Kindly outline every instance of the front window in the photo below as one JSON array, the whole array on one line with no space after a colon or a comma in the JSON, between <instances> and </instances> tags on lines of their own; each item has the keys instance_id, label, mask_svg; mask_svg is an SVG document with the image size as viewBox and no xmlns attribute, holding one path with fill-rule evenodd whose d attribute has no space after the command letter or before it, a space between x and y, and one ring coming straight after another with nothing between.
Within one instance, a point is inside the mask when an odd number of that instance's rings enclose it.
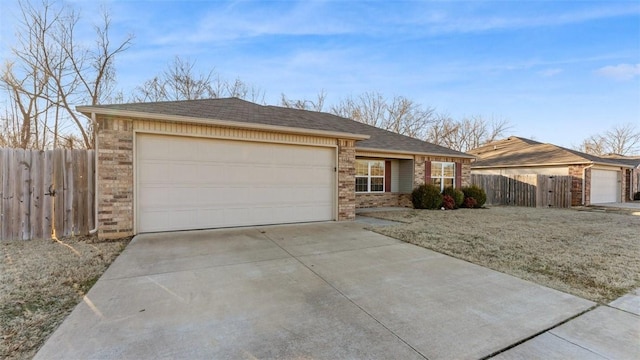
<instances>
[{"instance_id":1,"label":"front window","mask_svg":"<svg viewBox=\"0 0 640 360\"><path fill-rule=\"evenodd\" d=\"M431 183L437 186L439 186L441 191L447 187L454 187L455 181L455 163L451 162L432 162L431 167Z\"/></svg>"},{"instance_id":2,"label":"front window","mask_svg":"<svg viewBox=\"0 0 640 360\"><path fill-rule=\"evenodd\" d=\"M372 160L356 160L356 192L384 192L384 177L385 165L384 161Z\"/></svg>"}]
</instances>

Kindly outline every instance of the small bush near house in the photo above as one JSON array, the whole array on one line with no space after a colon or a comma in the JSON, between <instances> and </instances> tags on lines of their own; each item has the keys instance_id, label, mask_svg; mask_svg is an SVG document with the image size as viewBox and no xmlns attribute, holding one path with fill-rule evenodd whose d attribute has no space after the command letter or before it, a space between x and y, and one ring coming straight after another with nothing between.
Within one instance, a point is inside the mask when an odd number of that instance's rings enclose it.
<instances>
[{"instance_id":1,"label":"small bush near house","mask_svg":"<svg viewBox=\"0 0 640 360\"><path fill-rule=\"evenodd\" d=\"M462 206L464 201L464 194L461 190L451 187L446 187L443 191L443 195L447 195L451 197L454 201L455 208L458 208Z\"/></svg>"},{"instance_id":2,"label":"small bush near house","mask_svg":"<svg viewBox=\"0 0 640 360\"><path fill-rule=\"evenodd\" d=\"M476 185L471 186L462 188L463 193L465 198L473 198L476 202L474 208L481 208L486 201L486 194L484 190ZM470 207L466 206L466 202L464 207Z\"/></svg>"},{"instance_id":3,"label":"small bush near house","mask_svg":"<svg viewBox=\"0 0 640 360\"><path fill-rule=\"evenodd\" d=\"M436 209L440 208L443 198L439 188L434 185L430 184L422 185L415 188L412 193L412 201L414 208L419 209Z\"/></svg>"},{"instance_id":4,"label":"small bush near house","mask_svg":"<svg viewBox=\"0 0 640 360\"><path fill-rule=\"evenodd\" d=\"M474 198L470 197L468 197L464 199L464 207L469 208L475 208L477 204L477 202Z\"/></svg>"},{"instance_id":5,"label":"small bush near house","mask_svg":"<svg viewBox=\"0 0 640 360\"><path fill-rule=\"evenodd\" d=\"M634 195L633 200L640 200L640 192L636 192Z\"/></svg>"},{"instance_id":6,"label":"small bush near house","mask_svg":"<svg viewBox=\"0 0 640 360\"><path fill-rule=\"evenodd\" d=\"M452 196L448 195L444 195L443 197L442 206L445 210L452 210L456 208L455 200L454 200Z\"/></svg>"}]
</instances>

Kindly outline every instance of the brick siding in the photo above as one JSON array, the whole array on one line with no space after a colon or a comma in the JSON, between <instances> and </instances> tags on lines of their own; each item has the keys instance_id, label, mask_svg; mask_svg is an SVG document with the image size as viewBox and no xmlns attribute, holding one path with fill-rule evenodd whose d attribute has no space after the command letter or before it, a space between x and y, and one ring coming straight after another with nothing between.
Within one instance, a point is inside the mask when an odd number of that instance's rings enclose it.
<instances>
[{"instance_id":1,"label":"brick siding","mask_svg":"<svg viewBox=\"0 0 640 360\"><path fill-rule=\"evenodd\" d=\"M571 206L579 206L583 205L583 176L587 176L588 180L584 189L585 193L585 204L589 204L590 192L590 169L584 169L589 165L571 165L568 169L569 174L572 178L571 189Z\"/></svg>"},{"instance_id":2,"label":"brick siding","mask_svg":"<svg viewBox=\"0 0 640 360\"><path fill-rule=\"evenodd\" d=\"M458 162L462 163L462 186L469 186L471 177L471 159L465 159L448 157L428 156L416 156L414 163L414 188L420 185L424 184L425 176L425 162L428 161L451 162Z\"/></svg>"},{"instance_id":3,"label":"brick siding","mask_svg":"<svg viewBox=\"0 0 640 360\"><path fill-rule=\"evenodd\" d=\"M98 168L98 236L102 239L118 238L133 235L133 128L131 119L103 117L97 118L99 127L98 136L98 147L97 154L99 163Z\"/></svg>"},{"instance_id":4,"label":"brick siding","mask_svg":"<svg viewBox=\"0 0 640 360\"><path fill-rule=\"evenodd\" d=\"M364 208L387 207L412 207L411 194L395 193L388 192L386 193L356 193L355 197L356 199L356 208Z\"/></svg>"},{"instance_id":5,"label":"brick siding","mask_svg":"<svg viewBox=\"0 0 640 360\"><path fill-rule=\"evenodd\" d=\"M338 221L352 220L355 219L355 210L356 206L355 191L355 141L339 139L337 142L338 146Z\"/></svg>"}]
</instances>

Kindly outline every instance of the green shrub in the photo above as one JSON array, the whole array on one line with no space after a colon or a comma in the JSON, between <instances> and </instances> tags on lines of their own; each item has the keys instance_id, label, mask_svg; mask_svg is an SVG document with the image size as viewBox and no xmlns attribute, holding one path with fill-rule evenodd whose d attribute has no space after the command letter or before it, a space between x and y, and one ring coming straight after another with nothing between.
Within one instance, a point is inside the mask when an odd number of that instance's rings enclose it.
<instances>
[{"instance_id":1,"label":"green shrub","mask_svg":"<svg viewBox=\"0 0 640 360\"><path fill-rule=\"evenodd\" d=\"M464 198L464 194L461 190L451 187L446 187L443 191L442 195L447 195L453 198L454 202L454 208L458 208L462 206L463 204Z\"/></svg>"},{"instance_id":2,"label":"green shrub","mask_svg":"<svg viewBox=\"0 0 640 360\"><path fill-rule=\"evenodd\" d=\"M456 208L455 201L453 197L449 195L443 195L442 207L446 210L452 210Z\"/></svg>"},{"instance_id":3,"label":"green shrub","mask_svg":"<svg viewBox=\"0 0 640 360\"><path fill-rule=\"evenodd\" d=\"M640 192L636 192L634 195L633 200L640 200Z\"/></svg>"},{"instance_id":4,"label":"green shrub","mask_svg":"<svg viewBox=\"0 0 640 360\"><path fill-rule=\"evenodd\" d=\"M442 195L439 188L431 184L426 185L421 185L415 188L412 193L412 201L414 208L419 209L439 209L442 203Z\"/></svg>"},{"instance_id":5,"label":"green shrub","mask_svg":"<svg viewBox=\"0 0 640 360\"><path fill-rule=\"evenodd\" d=\"M463 187L462 189L465 198L473 198L476 202L475 208L481 208L484 204L486 201L486 194L484 190L476 185L474 185L467 187Z\"/></svg>"}]
</instances>

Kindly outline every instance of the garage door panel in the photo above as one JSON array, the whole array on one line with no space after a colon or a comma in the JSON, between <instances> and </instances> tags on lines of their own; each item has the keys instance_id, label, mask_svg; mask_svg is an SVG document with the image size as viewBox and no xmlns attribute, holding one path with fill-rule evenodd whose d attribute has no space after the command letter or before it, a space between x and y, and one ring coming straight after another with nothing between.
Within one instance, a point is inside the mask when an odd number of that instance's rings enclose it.
<instances>
[{"instance_id":1,"label":"garage door panel","mask_svg":"<svg viewBox=\"0 0 640 360\"><path fill-rule=\"evenodd\" d=\"M620 201L621 192L619 178L620 180L620 172L618 171L597 169L592 169L591 174L591 204L616 202Z\"/></svg>"},{"instance_id":2,"label":"garage door panel","mask_svg":"<svg viewBox=\"0 0 640 360\"><path fill-rule=\"evenodd\" d=\"M168 174L170 174L169 168L169 164L165 164L159 163L152 161L146 161L139 164L138 163L139 171L138 181L145 183L166 183L170 181Z\"/></svg>"},{"instance_id":3,"label":"garage door panel","mask_svg":"<svg viewBox=\"0 0 640 360\"><path fill-rule=\"evenodd\" d=\"M142 226L148 230L145 231L155 231L170 230L166 227L169 223L169 213L165 211L145 211L138 215L139 226ZM161 226L162 223L164 226Z\"/></svg>"},{"instance_id":4,"label":"garage door panel","mask_svg":"<svg viewBox=\"0 0 640 360\"><path fill-rule=\"evenodd\" d=\"M137 228L138 232L286 223L332 220L335 207L335 148L329 148L194 138L140 134L136 138L136 157L137 185L136 196Z\"/></svg>"},{"instance_id":5,"label":"garage door panel","mask_svg":"<svg viewBox=\"0 0 640 360\"><path fill-rule=\"evenodd\" d=\"M144 209L162 208L169 203L168 196L169 198L169 189L163 186L153 186L155 187L148 186L145 191L140 193L137 197L137 201L141 204L144 204Z\"/></svg>"}]
</instances>

